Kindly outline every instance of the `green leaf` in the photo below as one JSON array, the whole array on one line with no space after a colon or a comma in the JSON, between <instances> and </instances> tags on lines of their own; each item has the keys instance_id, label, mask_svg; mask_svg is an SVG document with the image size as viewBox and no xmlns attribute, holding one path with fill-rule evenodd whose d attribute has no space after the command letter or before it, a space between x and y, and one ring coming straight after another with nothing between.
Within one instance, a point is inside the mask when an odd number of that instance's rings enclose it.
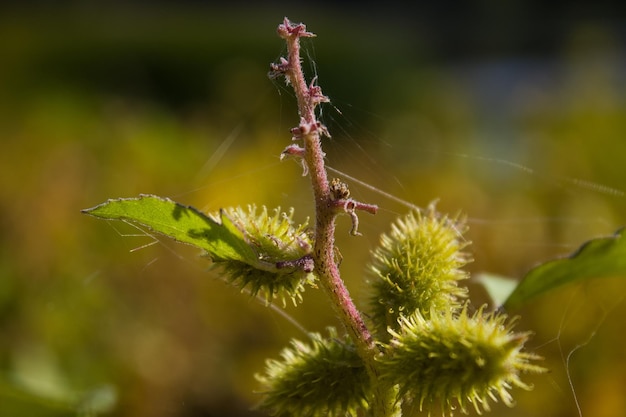
<instances>
[{"instance_id":1,"label":"green leaf","mask_svg":"<svg viewBox=\"0 0 626 417\"><path fill-rule=\"evenodd\" d=\"M83 210L84 213L101 218L113 220L121 220L145 227L153 231L166 235L180 242L192 245L207 251L214 261L228 260L254 264L258 259L256 253L246 242L243 232L220 210L220 217L221 223L192 207L183 205L166 198L150 195L142 195L137 198L129 198L111 199L104 203L92 208Z\"/></svg>"},{"instance_id":2,"label":"green leaf","mask_svg":"<svg viewBox=\"0 0 626 417\"><path fill-rule=\"evenodd\" d=\"M489 273L480 273L473 277L474 281L482 285L492 301L494 306L499 306L503 304L506 299L510 296L517 286L518 282L511 278Z\"/></svg>"},{"instance_id":3,"label":"green leaf","mask_svg":"<svg viewBox=\"0 0 626 417\"><path fill-rule=\"evenodd\" d=\"M265 206L259 214L253 205L246 210L239 208L222 209L217 215L207 215L192 207L183 205L166 198L150 195L142 195L137 198L126 198L114 199L82 212L99 218L125 221L171 237L177 241L195 246L206 251L213 261L219 263L226 278L242 288L249 287L252 295L262 292L268 302L275 298L282 299L284 305L289 298L296 304L300 300L306 284L315 287L314 264L311 255L312 243L306 229L307 223L294 228L292 220L293 209L288 213L282 213L278 207L271 216Z\"/></svg>"},{"instance_id":4,"label":"green leaf","mask_svg":"<svg viewBox=\"0 0 626 417\"><path fill-rule=\"evenodd\" d=\"M540 265L529 271L517 287L502 306L507 309L513 309L517 308L530 299L560 286L573 282L585 279L619 276L626 277L626 237L624 237L624 229L620 229L613 236L591 240L582 245L576 252L566 258L550 261Z\"/></svg>"}]
</instances>

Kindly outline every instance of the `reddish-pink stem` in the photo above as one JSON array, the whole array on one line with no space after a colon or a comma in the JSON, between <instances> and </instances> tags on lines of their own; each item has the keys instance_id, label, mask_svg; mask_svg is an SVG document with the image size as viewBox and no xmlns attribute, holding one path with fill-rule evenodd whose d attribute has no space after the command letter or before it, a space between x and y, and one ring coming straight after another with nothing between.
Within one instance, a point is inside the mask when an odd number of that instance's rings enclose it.
<instances>
[{"instance_id":1,"label":"reddish-pink stem","mask_svg":"<svg viewBox=\"0 0 626 417\"><path fill-rule=\"evenodd\" d=\"M313 255L315 272L319 279L322 287L329 297L340 319L348 331L368 371L373 386L382 389L378 376L378 372L375 359L380 353L371 334L354 304L340 275L335 259L335 218L340 211L338 207L352 210L351 215L357 209L373 213L377 210L376 206L359 203L353 200L338 200L332 195L328 180L320 138L320 133L326 133L325 129L316 118L315 109L318 104L328 100L317 85L307 85L302 69L300 57L300 38L315 36L307 31L303 24L293 24L286 18L278 28L278 33L287 43L288 57L277 64L272 65L272 75L284 75L293 88L297 98L300 121L299 127L292 130L295 138L302 139L304 146L302 153L299 148L288 147L290 154L301 154L310 175L315 202L316 214L315 238ZM376 392L372 409L376 415L384 416L391 415L395 407L390 403L388 392Z\"/></svg>"},{"instance_id":2,"label":"reddish-pink stem","mask_svg":"<svg viewBox=\"0 0 626 417\"><path fill-rule=\"evenodd\" d=\"M293 24L286 19L279 27L278 33L287 42L288 56L287 61L282 69L296 94L300 118L299 134L304 144L304 159L309 171L315 200L316 218L314 252L315 270L324 288L329 294L337 311L346 325L359 351L366 357L372 356L371 350L375 348L372 336L355 306L340 276L334 257L334 239L336 210L329 186L320 139L320 127L315 114L315 106L324 99L311 95L312 86L307 86L300 62L300 37L314 35L306 31L303 24ZM320 94L319 87L316 92Z\"/></svg>"}]
</instances>

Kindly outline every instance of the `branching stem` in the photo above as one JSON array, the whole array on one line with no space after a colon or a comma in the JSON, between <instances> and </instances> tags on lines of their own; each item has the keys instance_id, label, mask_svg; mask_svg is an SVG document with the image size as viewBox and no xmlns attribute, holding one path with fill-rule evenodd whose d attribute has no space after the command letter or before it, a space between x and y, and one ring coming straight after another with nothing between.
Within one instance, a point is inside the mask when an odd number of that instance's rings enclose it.
<instances>
[{"instance_id":1,"label":"branching stem","mask_svg":"<svg viewBox=\"0 0 626 417\"><path fill-rule=\"evenodd\" d=\"M374 417L385 417L399 414L393 389L380 382L376 359L380 351L349 294L341 277L335 259L335 218L339 214L337 201L329 185L320 138L322 134L327 135L325 127L316 119L315 108L319 103L328 101L314 81L308 86L301 67L300 48L300 38L316 36L306 30L304 24L293 24L286 17L278 29L278 35L286 41L289 56L271 67L271 74L275 76L284 75L288 83L292 85L297 98L300 121L300 125L292 131L295 139L302 139L304 151L302 157L311 179L316 211L315 239L313 255L315 272L319 279L322 287L331 301L335 310L356 346L359 355L365 363L374 391L370 406ZM356 232L354 216L356 216L355 209L363 210L373 214L377 210L376 206L362 204L350 199L353 221L353 228Z\"/></svg>"}]
</instances>

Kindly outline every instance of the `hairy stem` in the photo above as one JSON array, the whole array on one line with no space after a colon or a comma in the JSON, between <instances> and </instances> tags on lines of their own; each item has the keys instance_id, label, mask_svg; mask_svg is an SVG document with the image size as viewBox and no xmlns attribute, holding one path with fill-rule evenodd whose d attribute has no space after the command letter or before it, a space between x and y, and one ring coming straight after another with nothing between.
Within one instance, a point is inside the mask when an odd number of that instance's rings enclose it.
<instances>
[{"instance_id":1,"label":"hairy stem","mask_svg":"<svg viewBox=\"0 0 626 417\"><path fill-rule=\"evenodd\" d=\"M336 199L332 194L327 175L321 143L321 134L327 134L325 127L316 119L315 109L318 104L329 100L321 92L320 88L313 83L307 85L301 66L300 49L300 38L316 36L306 30L304 24L293 24L286 18L278 28L278 34L286 41L288 52L288 59L281 59L280 63L272 65L272 75L284 75L293 88L297 98L300 121L300 125L292 131L295 139L301 139L304 145L302 157L310 175L315 202L316 216L314 249L313 254L315 271L337 314L356 346L358 353L365 364L374 389L374 397L370 404L373 415L380 417L398 415L393 388L382 385L379 379L376 358L380 353L375 341L354 304L340 275L335 259L335 219L338 213ZM351 207L375 213L375 206L354 203Z\"/></svg>"}]
</instances>

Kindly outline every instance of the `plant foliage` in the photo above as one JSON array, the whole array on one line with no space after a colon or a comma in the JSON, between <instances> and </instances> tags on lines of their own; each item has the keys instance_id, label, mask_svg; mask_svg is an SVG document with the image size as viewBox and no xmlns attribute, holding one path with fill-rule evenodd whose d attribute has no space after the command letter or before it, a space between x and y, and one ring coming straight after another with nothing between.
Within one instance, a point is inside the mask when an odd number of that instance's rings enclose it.
<instances>
[{"instance_id":1,"label":"plant foliage","mask_svg":"<svg viewBox=\"0 0 626 417\"><path fill-rule=\"evenodd\" d=\"M545 372L535 363L540 357L525 350L529 333L512 331L514 322L504 312L490 313L483 307L471 313L466 289L458 284L468 276L462 269L470 258L464 250L468 244L463 235L466 228L463 221L437 213L433 207L423 212L414 211L398 219L373 251L369 269L371 292L368 316L375 331L371 333L349 295L340 276L334 243L335 219L340 214L348 214L352 221L352 235L358 235L358 210L376 213L377 207L351 199L347 184L338 179L328 181L321 143L321 136L329 136L327 129L316 119L315 108L328 99L314 82L306 83L302 72L299 43L301 37L314 37L302 24L294 24L285 18L277 32L287 43L288 56L271 65L270 77L282 77L293 87L298 103L300 124L291 130L293 140L299 142L286 147L281 156L299 158L311 180L316 210L315 229L309 232L306 221L297 227L293 221L293 209L284 214L279 208L270 213L265 207L225 208L210 215L166 198L148 195L111 200L83 212L100 218L125 221L200 248L219 267L227 280L256 294L261 293L269 303L274 299L300 301L305 286L317 286L325 291L346 331L345 335L331 328L326 337L313 332L306 343L294 339L278 360L267 360L265 373L258 375L263 398L259 407L277 415L328 416L356 415L365 412L377 417L400 416L402 402L412 402L429 412L439 405L444 415L451 415L456 408L465 413L472 409L479 413L490 410L490 402L501 401L510 407L514 403L510 390L514 387L530 390L530 385L521 379L522 374ZM544 292L573 281L608 275L626 275L626 244L621 230L615 236L590 241L571 257L540 265L532 270L503 304L508 308L513 308Z\"/></svg>"},{"instance_id":2,"label":"plant foliage","mask_svg":"<svg viewBox=\"0 0 626 417\"><path fill-rule=\"evenodd\" d=\"M292 221L293 211L286 215L277 208L273 216L264 207L259 215L253 205L246 210L239 208L223 209L212 215L207 215L192 207L183 205L166 198L149 195L143 195L137 198L111 199L102 204L82 212L101 218L126 221L170 237L180 242L192 245L204 250L210 259L223 268L229 279L243 288L248 286L253 294L262 293L268 301L279 296L283 301L288 298L295 302L300 299L306 284L314 285L310 258L311 242L306 230L306 224L294 228Z\"/></svg>"},{"instance_id":3,"label":"plant foliage","mask_svg":"<svg viewBox=\"0 0 626 417\"><path fill-rule=\"evenodd\" d=\"M581 280L615 276L626 277L626 239L623 228L611 236L593 239L583 244L576 252L565 258L554 260L541 264L530 270L504 302L503 307L507 309L513 309L518 308L531 299L558 287Z\"/></svg>"}]
</instances>

